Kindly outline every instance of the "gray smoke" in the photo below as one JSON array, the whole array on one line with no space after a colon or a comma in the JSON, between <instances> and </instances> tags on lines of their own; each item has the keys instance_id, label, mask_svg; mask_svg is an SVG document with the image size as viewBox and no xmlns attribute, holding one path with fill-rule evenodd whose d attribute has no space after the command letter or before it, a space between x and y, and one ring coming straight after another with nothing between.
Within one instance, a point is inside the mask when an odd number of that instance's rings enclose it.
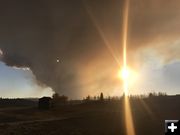
<instances>
[{"instance_id":1,"label":"gray smoke","mask_svg":"<svg viewBox=\"0 0 180 135\"><path fill-rule=\"evenodd\" d=\"M0 21L1 19L0 28L0 47L3 52L3 61L9 66L13 66L22 68L28 66L36 77L38 83L42 85L50 86L54 91L72 96L78 95L80 90L87 85L92 85L93 81L82 84L80 77L81 73L90 66L90 63L105 56L108 59L112 60L101 36L92 21L87 12L84 4L89 4L80 0L72 1L63 0L59 1L39 0L28 1L20 0L14 1L5 1L0 4ZM121 16L117 5L121 6L121 2L117 0L113 2L108 1L98 2L91 2L90 4L94 9L94 13L102 25L101 26L115 32L108 35L112 37L114 33L117 37L121 33L116 30L119 25L120 20L116 21L116 16ZM94 64L98 70L102 68L102 63L98 66ZM104 80L103 76L100 80Z\"/></svg>"},{"instance_id":2,"label":"gray smoke","mask_svg":"<svg viewBox=\"0 0 180 135\"><path fill-rule=\"evenodd\" d=\"M53 0L33 0L29 1L19 0L7 0L1 3L0 8L0 47L3 52L3 56L2 61L6 63L8 66L25 67L29 67L35 76L38 83L42 85L50 86L54 91L72 96L78 96L82 90L87 94L89 89L99 90L113 87L119 85L116 79L111 77L119 66L112 56L114 55L121 61L121 52L122 48L121 44L122 30L122 19L123 1L119 0L101 0L97 1L87 0L77 0L71 1L63 0L59 1ZM158 49L161 48L166 48L169 44L163 44L164 42L169 43L177 40L180 33L179 26L180 19L179 15L180 9L180 5L178 0L171 1L167 0L152 0L148 1L136 0L130 0L129 30L128 49L132 57L140 47L141 48L147 47L149 45L154 48L161 50L160 54L167 57L167 59L174 59L174 56L179 58L179 54L176 47L170 50L174 53L168 53L167 49ZM113 54L106 45L107 42L110 43ZM101 32L97 29L97 25L102 30ZM87 7L90 12L91 10L91 15L88 14ZM103 41L105 37L107 41Z\"/></svg>"}]
</instances>

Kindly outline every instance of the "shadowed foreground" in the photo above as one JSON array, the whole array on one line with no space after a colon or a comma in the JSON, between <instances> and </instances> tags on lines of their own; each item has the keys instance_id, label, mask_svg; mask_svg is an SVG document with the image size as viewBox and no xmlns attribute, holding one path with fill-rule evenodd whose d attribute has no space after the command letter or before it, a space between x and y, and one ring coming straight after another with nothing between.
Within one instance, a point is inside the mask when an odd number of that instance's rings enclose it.
<instances>
[{"instance_id":1,"label":"shadowed foreground","mask_svg":"<svg viewBox=\"0 0 180 135\"><path fill-rule=\"evenodd\" d=\"M85 104L70 105L62 106L45 111L41 111L36 108L31 107L31 108L20 107L12 108L0 108L0 131L1 135L64 135L125 135L124 110L124 105L122 98L121 101L101 102L83 103ZM180 102L180 96L168 96L166 97L154 97L142 99L134 98L130 99L131 107L136 135L150 135L155 134L159 135L164 134L164 119L180 119L180 110L179 106Z\"/></svg>"}]
</instances>

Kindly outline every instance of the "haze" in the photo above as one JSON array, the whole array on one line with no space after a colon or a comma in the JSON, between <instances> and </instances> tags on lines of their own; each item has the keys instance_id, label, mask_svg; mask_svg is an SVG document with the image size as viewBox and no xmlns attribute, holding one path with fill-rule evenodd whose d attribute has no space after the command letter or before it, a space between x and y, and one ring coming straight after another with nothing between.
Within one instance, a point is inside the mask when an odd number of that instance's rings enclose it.
<instances>
[{"instance_id":1,"label":"haze","mask_svg":"<svg viewBox=\"0 0 180 135\"><path fill-rule=\"evenodd\" d=\"M119 68L122 68L122 31L123 9L124 1L118 0L108 0L98 1L84 0L69 1L65 0L57 1L42 0L30 1L25 1L21 0L11 1L8 0L0 4L0 61L0 91L2 97L38 97L46 95L51 95L54 91L60 94L64 94L72 98L81 98L88 95L96 95L102 91L105 95L116 96L121 95L123 91L122 81L118 77ZM179 83L180 71L180 42L179 37L180 31L179 27L180 21L180 2L177 0L150 0L145 2L142 0L130 0L128 36L127 61L129 66L138 74L136 79L129 87L131 94L143 94L155 91L165 92L169 94L178 94L180 89Z\"/></svg>"}]
</instances>

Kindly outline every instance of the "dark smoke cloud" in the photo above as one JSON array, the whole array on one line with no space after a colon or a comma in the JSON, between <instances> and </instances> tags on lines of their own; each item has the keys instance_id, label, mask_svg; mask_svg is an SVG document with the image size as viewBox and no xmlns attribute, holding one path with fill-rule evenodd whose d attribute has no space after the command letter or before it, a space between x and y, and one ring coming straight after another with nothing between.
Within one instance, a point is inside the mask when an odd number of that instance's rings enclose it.
<instances>
[{"instance_id":1,"label":"dark smoke cloud","mask_svg":"<svg viewBox=\"0 0 180 135\"><path fill-rule=\"evenodd\" d=\"M102 90L108 91L111 87L115 87L119 86L119 80L117 81L113 76L116 72L119 66L112 56L111 52L107 47L101 33L97 28L96 22L104 34L105 38L111 45L113 52L119 59L121 64L121 52L122 48L121 44L122 30L122 13L124 1L118 0L91 0L87 1L79 0L70 1L64 0L59 1L53 0L30 0L32 1L16 0L12 1L8 0L0 3L0 47L3 52L3 60L8 66L25 67L29 67L32 71L39 83L51 87L55 91L72 97L76 97L80 95L80 93L85 93L84 95L93 90L95 91ZM129 31L129 42L128 48L130 53L134 54L138 48L140 48L157 43L152 47L156 48L157 45L167 41L176 40L180 32L177 25L180 21L180 17L178 17L180 9L178 0L152 0L148 1L138 0L130 0ZM93 17L88 13L87 8L91 11ZM165 49L162 54L168 55ZM60 61L57 63L57 58Z\"/></svg>"},{"instance_id":2,"label":"dark smoke cloud","mask_svg":"<svg viewBox=\"0 0 180 135\"><path fill-rule=\"evenodd\" d=\"M1 18L0 27L1 30L0 35L0 47L3 51L3 60L8 66L25 67L29 67L32 71L38 81L42 84L52 87L52 89L61 94L66 94L70 96L74 96L78 95L81 89L87 87L87 85L93 85L94 81L93 77L90 79L80 79L80 76L90 77L83 74L84 71L90 67L92 63L96 68L92 74L96 78L95 72L103 68L107 69L109 64L116 66L115 62L104 44L104 42L88 14L84 4L89 4L88 0L84 2L80 0L72 1L63 0L59 1L39 0L29 1L17 0L15 1L6 1L1 3L0 8L0 20ZM108 1L94 2L96 1L90 2L92 8L94 8L95 14L101 24L102 28L108 28L105 30L111 30L111 33L116 35L118 38L120 28L119 24L120 20L117 20L116 16L121 17L119 6L121 7L121 2L116 0L113 2ZM97 79L100 83L107 76L103 75ZM100 61L99 59L103 58L107 57L106 61ZM56 62L58 58L60 62ZM112 38L114 36L109 34ZM113 30L116 33L112 33ZM114 61L109 63L108 61Z\"/></svg>"}]
</instances>

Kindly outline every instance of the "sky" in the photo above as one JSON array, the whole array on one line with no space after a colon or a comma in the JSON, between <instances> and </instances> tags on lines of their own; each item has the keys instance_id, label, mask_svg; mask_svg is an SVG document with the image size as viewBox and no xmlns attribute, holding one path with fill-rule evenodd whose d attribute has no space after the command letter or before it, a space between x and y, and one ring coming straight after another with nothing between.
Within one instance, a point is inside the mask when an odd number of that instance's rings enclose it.
<instances>
[{"instance_id":1,"label":"sky","mask_svg":"<svg viewBox=\"0 0 180 135\"><path fill-rule=\"evenodd\" d=\"M6 66L3 62L0 62L0 76L1 74L0 81L0 89L1 97L10 98L17 98L21 97L32 98L34 97L35 98L43 96L48 96L53 94L52 89L50 88L43 88L37 85L32 81L35 81L31 78L35 78L34 77L31 71L26 69L26 70L15 68L10 67Z\"/></svg>"},{"instance_id":2,"label":"sky","mask_svg":"<svg viewBox=\"0 0 180 135\"><path fill-rule=\"evenodd\" d=\"M59 1L55 0L34 0L30 1L18 0L13 1L7 0L0 5L0 93L0 97L33 97L50 96L55 92L66 95L73 99L80 98L90 95L96 95L102 92L108 96L115 96L122 95L123 91L123 82L118 76L118 71L122 68L123 44L122 46L124 0L95 0L81 0L71 1L63 0ZM129 90L131 94L145 94L149 92L165 92L169 94L180 94L180 89L179 81L180 79L180 38L179 40L180 31L179 27L180 21L180 4L178 0L150 0L146 1L142 0L130 0L128 21L127 50L127 63L130 68L136 72L136 77L129 85Z\"/></svg>"}]
</instances>

